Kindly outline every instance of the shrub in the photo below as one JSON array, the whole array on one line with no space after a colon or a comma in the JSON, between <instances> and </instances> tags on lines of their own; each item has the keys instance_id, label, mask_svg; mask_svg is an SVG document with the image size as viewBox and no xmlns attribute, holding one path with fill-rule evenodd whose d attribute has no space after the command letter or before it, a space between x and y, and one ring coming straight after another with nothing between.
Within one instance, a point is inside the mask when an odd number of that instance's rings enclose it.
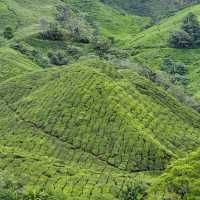
<instances>
[{"instance_id":1,"label":"shrub","mask_svg":"<svg viewBox=\"0 0 200 200\"><path fill-rule=\"evenodd\" d=\"M64 34L59 28L57 24L51 23L50 23L48 27L48 30L41 33L40 32L40 36L43 37L41 38L47 40L60 41L64 40Z\"/></svg>"},{"instance_id":2,"label":"shrub","mask_svg":"<svg viewBox=\"0 0 200 200\"><path fill-rule=\"evenodd\" d=\"M16 193L7 189L0 189L0 200L17 200L17 196Z\"/></svg>"},{"instance_id":3,"label":"shrub","mask_svg":"<svg viewBox=\"0 0 200 200\"><path fill-rule=\"evenodd\" d=\"M59 66L68 64L68 60L65 56L65 53L61 51L57 52L50 52L49 51L48 56L50 60L50 63L54 65L58 65Z\"/></svg>"},{"instance_id":4,"label":"shrub","mask_svg":"<svg viewBox=\"0 0 200 200\"><path fill-rule=\"evenodd\" d=\"M4 38L8 39L8 40L13 38L14 37L13 33L13 29L10 27L6 27L3 33L4 37Z\"/></svg>"},{"instance_id":5,"label":"shrub","mask_svg":"<svg viewBox=\"0 0 200 200\"><path fill-rule=\"evenodd\" d=\"M108 53L109 49L110 51L111 45L111 41L108 39L103 38L95 37L92 42L92 44L93 48L97 51L96 52L99 56L103 56L104 54Z\"/></svg>"},{"instance_id":6,"label":"shrub","mask_svg":"<svg viewBox=\"0 0 200 200\"><path fill-rule=\"evenodd\" d=\"M132 186L128 186L126 190L122 192L121 199L124 200L140 200L144 199L144 198L147 194L146 192L147 188L147 184L145 183L139 182L141 183L136 183Z\"/></svg>"},{"instance_id":7,"label":"shrub","mask_svg":"<svg viewBox=\"0 0 200 200\"><path fill-rule=\"evenodd\" d=\"M179 30L181 31L175 32L173 33L170 39L170 43L171 47L178 48L191 48L193 44L192 38L188 33L183 30Z\"/></svg>"},{"instance_id":8,"label":"shrub","mask_svg":"<svg viewBox=\"0 0 200 200\"><path fill-rule=\"evenodd\" d=\"M186 85L187 83L187 78L185 76L187 72L187 68L185 64L183 63L179 63L175 62L170 58L165 58L162 63L160 68L161 70L166 72L171 75L172 75L172 82L177 83L175 82L180 82L181 84Z\"/></svg>"}]
</instances>

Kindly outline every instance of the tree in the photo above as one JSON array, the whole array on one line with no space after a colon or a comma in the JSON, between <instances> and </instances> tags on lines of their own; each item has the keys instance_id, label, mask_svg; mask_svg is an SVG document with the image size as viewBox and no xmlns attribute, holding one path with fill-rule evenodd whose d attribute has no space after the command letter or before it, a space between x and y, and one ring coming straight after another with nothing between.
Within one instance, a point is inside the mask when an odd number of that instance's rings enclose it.
<instances>
[{"instance_id":1,"label":"tree","mask_svg":"<svg viewBox=\"0 0 200 200\"><path fill-rule=\"evenodd\" d=\"M48 53L48 56L50 60L50 63L54 65L58 65L59 66L68 64L69 61L68 60L65 56L65 53L61 51L57 52L52 52Z\"/></svg>"},{"instance_id":2,"label":"tree","mask_svg":"<svg viewBox=\"0 0 200 200\"><path fill-rule=\"evenodd\" d=\"M57 9L57 13L56 20L60 22L60 23L64 23L67 22L70 16L70 9L68 7L59 5L56 9Z\"/></svg>"},{"instance_id":3,"label":"tree","mask_svg":"<svg viewBox=\"0 0 200 200\"><path fill-rule=\"evenodd\" d=\"M13 29L10 27L6 27L3 33L4 37L4 38L8 39L8 40L13 38L14 37L13 33Z\"/></svg>"},{"instance_id":4,"label":"tree","mask_svg":"<svg viewBox=\"0 0 200 200\"><path fill-rule=\"evenodd\" d=\"M186 75L187 71L187 66L183 63L174 62L172 59L167 57L168 58L164 58L163 62L160 67L161 71L164 71L171 75L172 75L172 81L173 83L177 83L177 82L182 84L185 85L187 84L187 79L185 75Z\"/></svg>"},{"instance_id":5,"label":"tree","mask_svg":"<svg viewBox=\"0 0 200 200\"><path fill-rule=\"evenodd\" d=\"M199 47L200 45L200 25L198 21L197 16L190 12L184 19L180 31L177 31L172 34L170 38L170 44L172 47L179 48L190 48Z\"/></svg>"},{"instance_id":6,"label":"tree","mask_svg":"<svg viewBox=\"0 0 200 200\"><path fill-rule=\"evenodd\" d=\"M170 40L170 45L175 48L191 48L193 45L193 40L191 36L186 32L183 30L179 30L181 31L174 32L171 37Z\"/></svg>"},{"instance_id":7,"label":"tree","mask_svg":"<svg viewBox=\"0 0 200 200\"><path fill-rule=\"evenodd\" d=\"M188 33L191 37L192 38L193 46L199 45L200 39L200 25L198 21L197 16L195 15L191 12L184 18L182 26L182 30L183 30Z\"/></svg>"},{"instance_id":8,"label":"tree","mask_svg":"<svg viewBox=\"0 0 200 200\"><path fill-rule=\"evenodd\" d=\"M60 41L64 40L64 36L63 32L59 29L58 24L54 23L50 23L48 26L48 30L41 33L40 32L40 36L44 39L56 41Z\"/></svg>"}]
</instances>

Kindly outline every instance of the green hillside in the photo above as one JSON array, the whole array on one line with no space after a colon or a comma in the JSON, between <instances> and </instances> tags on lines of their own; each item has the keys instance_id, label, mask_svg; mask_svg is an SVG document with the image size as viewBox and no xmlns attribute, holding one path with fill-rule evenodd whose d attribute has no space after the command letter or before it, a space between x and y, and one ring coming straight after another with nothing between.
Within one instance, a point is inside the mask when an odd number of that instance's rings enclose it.
<instances>
[{"instance_id":1,"label":"green hillside","mask_svg":"<svg viewBox=\"0 0 200 200\"><path fill-rule=\"evenodd\" d=\"M131 15L125 14L127 13L122 13L105 4L100 3L98 0L91 1L93 0L86 1L74 0L65 0L66 3L70 5L84 13L88 18L96 24L102 34L107 37L115 37L116 40L122 40L123 42L130 39L132 37L138 33L149 23L149 19L148 18Z\"/></svg>"},{"instance_id":2,"label":"green hillside","mask_svg":"<svg viewBox=\"0 0 200 200\"><path fill-rule=\"evenodd\" d=\"M168 18L163 19L158 25L155 25L148 29L142 32L135 37L133 39L130 44L130 47L149 47L147 48L156 47L164 47L168 46L168 42L171 31L172 32L179 29L181 25L183 18L190 12L192 12L198 16L199 16L200 5L195 5L182 10L183 11L180 11L175 15Z\"/></svg>"},{"instance_id":3,"label":"green hillside","mask_svg":"<svg viewBox=\"0 0 200 200\"><path fill-rule=\"evenodd\" d=\"M169 37L173 31L179 30L185 16L191 11L199 17L200 7L195 0L146 1L71 0L48 0L44 1L16 0L1 0L0 5L0 176L0 200L184 200L198 200L200 195L199 186L199 163L200 129L200 116L198 112L199 101L195 101L197 107L192 105L194 96L200 99L199 56L199 48L171 48L169 44ZM175 72L176 64L184 70L185 83L172 81L173 76L161 71L166 59L171 62ZM179 88L174 92L179 94L181 86L187 93L182 94L183 101L169 90L173 86ZM161 22L153 25L152 20L156 21L162 18Z\"/></svg>"},{"instance_id":4,"label":"green hillside","mask_svg":"<svg viewBox=\"0 0 200 200\"><path fill-rule=\"evenodd\" d=\"M1 22L0 35L6 26L10 26L14 27L15 31L15 38L19 40L19 39L23 39L41 31L40 22L41 19L45 19L47 21L54 21L56 13L56 7L61 5L69 7L74 11L74 13L82 16L97 27L102 35L106 37L114 37L118 41L127 41L131 39L131 37L143 30L146 25L149 24L149 19L144 17L135 16L122 13L105 4L101 3L97 0L93 1L81 1L77 0L73 1L67 0L63 1L57 0L49 0L42 3L38 2L29 2L25 3L24 1L16 0L18 1L8 0L1 2L0 6L1 10ZM0 37L0 43L4 39ZM38 3L40 6L38 7Z\"/></svg>"},{"instance_id":5,"label":"green hillside","mask_svg":"<svg viewBox=\"0 0 200 200\"><path fill-rule=\"evenodd\" d=\"M133 62L137 62L143 65L145 65L157 70L159 70L162 63L165 58L170 58L177 62L183 63L187 65L188 71L187 75L188 83L187 87L189 91L199 98L200 97L199 92L199 80L198 76L199 66L198 62L199 60L199 49L178 49L169 47L169 40L171 33L179 29L181 25L183 19L190 11L199 16L200 5L196 5L185 9L179 12L174 16L165 19L158 25L156 25L144 31L139 34L132 40L131 44L132 54L131 59Z\"/></svg>"},{"instance_id":6,"label":"green hillside","mask_svg":"<svg viewBox=\"0 0 200 200\"><path fill-rule=\"evenodd\" d=\"M106 199L118 198L120 191L130 183L135 181L136 172L150 172L164 169L169 160L178 156L182 156L200 144L198 123L200 118L198 114L186 109L174 99L148 81L129 71L118 71L110 64L95 59L85 61L59 69L53 68L48 70L36 72L10 79L1 83L0 87L1 105L1 148L2 156L1 169L3 174L14 182L14 187L22 186L27 189L33 186L36 180L38 188L53 189L60 190L68 196L79 195L81 199L90 196L95 199L96 195ZM96 190L95 184L103 185ZM66 176L69 177L69 182L65 183ZM40 165L40 171L35 167ZM104 178L109 175L107 182ZM23 169L24 175L20 175ZM32 161L36 164L31 166ZM88 180L87 188L85 185Z\"/></svg>"},{"instance_id":7,"label":"green hillside","mask_svg":"<svg viewBox=\"0 0 200 200\"><path fill-rule=\"evenodd\" d=\"M170 0L153 0L149 1L139 0L133 0L135 1L127 0L122 1L120 0L102 0L102 2L105 2L117 8L120 8L132 13L136 13L138 15L146 16L150 16L154 18L155 19L157 19L171 15L175 13L179 10L184 8L185 7L198 3L200 2L197 0L178 0L174 1Z\"/></svg>"},{"instance_id":8,"label":"green hillside","mask_svg":"<svg viewBox=\"0 0 200 200\"><path fill-rule=\"evenodd\" d=\"M24 56L16 51L12 49L8 48L0 48L0 82L5 81L5 80L15 76L24 74L29 72L36 71L40 70L40 67L36 65L36 64L32 62Z\"/></svg>"}]
</instances>

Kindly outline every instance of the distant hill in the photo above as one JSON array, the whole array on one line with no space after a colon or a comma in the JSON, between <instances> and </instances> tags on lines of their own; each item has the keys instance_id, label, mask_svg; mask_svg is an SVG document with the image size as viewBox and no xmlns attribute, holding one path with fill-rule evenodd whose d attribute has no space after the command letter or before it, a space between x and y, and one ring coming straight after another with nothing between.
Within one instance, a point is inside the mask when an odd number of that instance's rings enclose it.
<instances>
[{"instance_id":1,"label":"distant hill","mask_svg":"<svg viewBox=\"0 0 200 200\"><path fill-rule=\"evenodd\" d=\"M157 19L169 16L174 14L181 9L185 8L186 7L200 2L199 0L150 0L152 1L144 0L123 0L125 1L117 0L101 0L101 1L113 6L116 8L124 9L130 13L134 13L141 16L149 16L153 18L153 19Z\"/></svg>"}]
</instances>

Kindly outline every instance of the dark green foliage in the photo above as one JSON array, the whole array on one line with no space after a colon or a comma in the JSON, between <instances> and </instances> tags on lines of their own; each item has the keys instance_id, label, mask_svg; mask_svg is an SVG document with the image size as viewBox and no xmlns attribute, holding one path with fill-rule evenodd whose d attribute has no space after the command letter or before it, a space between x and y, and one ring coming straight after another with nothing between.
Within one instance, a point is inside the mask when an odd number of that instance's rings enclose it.
<instances>
[{"instance_id":1,"label":"dark green foliage","mask_svg":"<svg viewBox=\"0 0 200 200\"><path fill-rule=\"evenodd\" d=\"M181 30L177 32L175 32L173 33L170 39L170 45L175 48L191 48L193 46L193 42L192 38L186 31L182 30Z\"/></svg>"},{"instance_id":2,"label":"dark green foliage","mask_svg":"<svg viewBox=\"0 0 200 200\"><path fill-rule=\"evenodd\" d=\"M128 186L126 190L122 192L121 199L122 200L141 200L145 199L145 198L147 194L146 190L147 190L148 187L146 183L140 182L136 182L134 185Z\"/></svg>"},{"instance_id":3,"label":"dark green foliage","mask_svg":"<svg viewBox=\"0 0 200 200\"><path fill-rule=\"evenodd\" d=\"M110 49L112 45L112 44L111 40L103 38L98 37L94 37L92 41L92 45L93 47L96 51L99 56L104 56Z\"/></svg>"},{"instance_id":4,"label":"dark green foliage","mask_svg":"<svg viewBox=\"0 0 200 200\"><path fill-rule=\"evenodd\" d=\"M60 41L64 40L64 33L61 31L56 23L50 23L47 30L43 32L40 33L40 37L43 39L47 40Z\"/></svg>"},{"instance_id":5,"label":"dark green foliage","mask_svg":"<svg viewBox=\"0 0 200 200\"><path fill-rule=\"evenodd\" d=\"M68 60L66 57L65 53L61 51L57 51L59 52L52 52L48 53L48 56L50 60L50 63L54 65L64 65L68 64L69 61Z\"/></svg>"},{"instance_id":6,"label":"dark green foliage","mask_svg":"<svg viewBox=\"0 0 200 200\"><path fill-rule=\"evenodd\" d=\"M185 64L181 63L177 63L172 60L172 59L167 57L167 58L164 59L162 64L161 65L160 69L163 71L167 72L168 73L173 76L172 78L172 82L176 83L177 81L183 84L184 85L188 84L187 83L187 79L186 76L187 72L187 68Z\"/></svg>"},{"instance_id":7,"label":"dark green foliage","mask_svg":"<svg viewBox=\"0 0 200 200\"><path fill-rule=\"evenodd\" d=\"M66 200L66 196L63 193L59 192L54 192L46 190L32 190L34 189L27 191L21 191L17 192L12 189L3 189L1 190L0 188L0 200Z\"/></svg>"},{"instance_id":8,"label":"dark green foliage","mask_svg":"<svg viewBox=\"0 0 200 200\"><path fill-rule=\"evenodd\" d=\"M16 195L15 193L8 190L1 190L0 188L0 200L17 200Z\"/></svg>"},{"instance_id":9,"label":"dark green foliage","mask_svg":"<svg viewBox=\"0 0 200 200\"><path fill-rule=\"evenodd\" d=\"M200 25L198 21L197 16L192 13L190 13L184 18L182 26L180 31L176 32L173 33L170 39L170 43L172 47L179 48L192 48L199 47L200 43Z\"/></svg>"},{"instance_id":10,"label":"dark green foliage","mask_svg":"<svg viewBox=\"0 0 200 200\"><path fill-rule=\"evenodd\" d=\"M49 63L47 58L45 58L41 51L36 50L31 48L31 49L27 46L22 43L16 43L12 46L13 48L13 49L17 50L21 53L25 55L30 59L35 62L40 66L45 68L48 67Z\"/></svg>"},{"instance_id":11,"label":"dark green foliage","mask_svg":"<svg viewBox=\"0 0 200 200\"><path fill-rule=\"evenodd\" d=\"M200 26L197 16L191 12L184 18L183 23L183 24L181 28L191 36L193 44L193 46L198 46L200 43Z\"/></svg>"},{"instance_id":12,"label":"dark green foliage","mask_svg":"<svg viewBox=\"0 0 200 200\"><path fill-rule=\"evenodd\" d=\"M4 37L4 38L8 39L8 40L13 38L14 37L13 33L13 29L10 27L6 27L3 33Z\"/></svg>"}]
</instances>

